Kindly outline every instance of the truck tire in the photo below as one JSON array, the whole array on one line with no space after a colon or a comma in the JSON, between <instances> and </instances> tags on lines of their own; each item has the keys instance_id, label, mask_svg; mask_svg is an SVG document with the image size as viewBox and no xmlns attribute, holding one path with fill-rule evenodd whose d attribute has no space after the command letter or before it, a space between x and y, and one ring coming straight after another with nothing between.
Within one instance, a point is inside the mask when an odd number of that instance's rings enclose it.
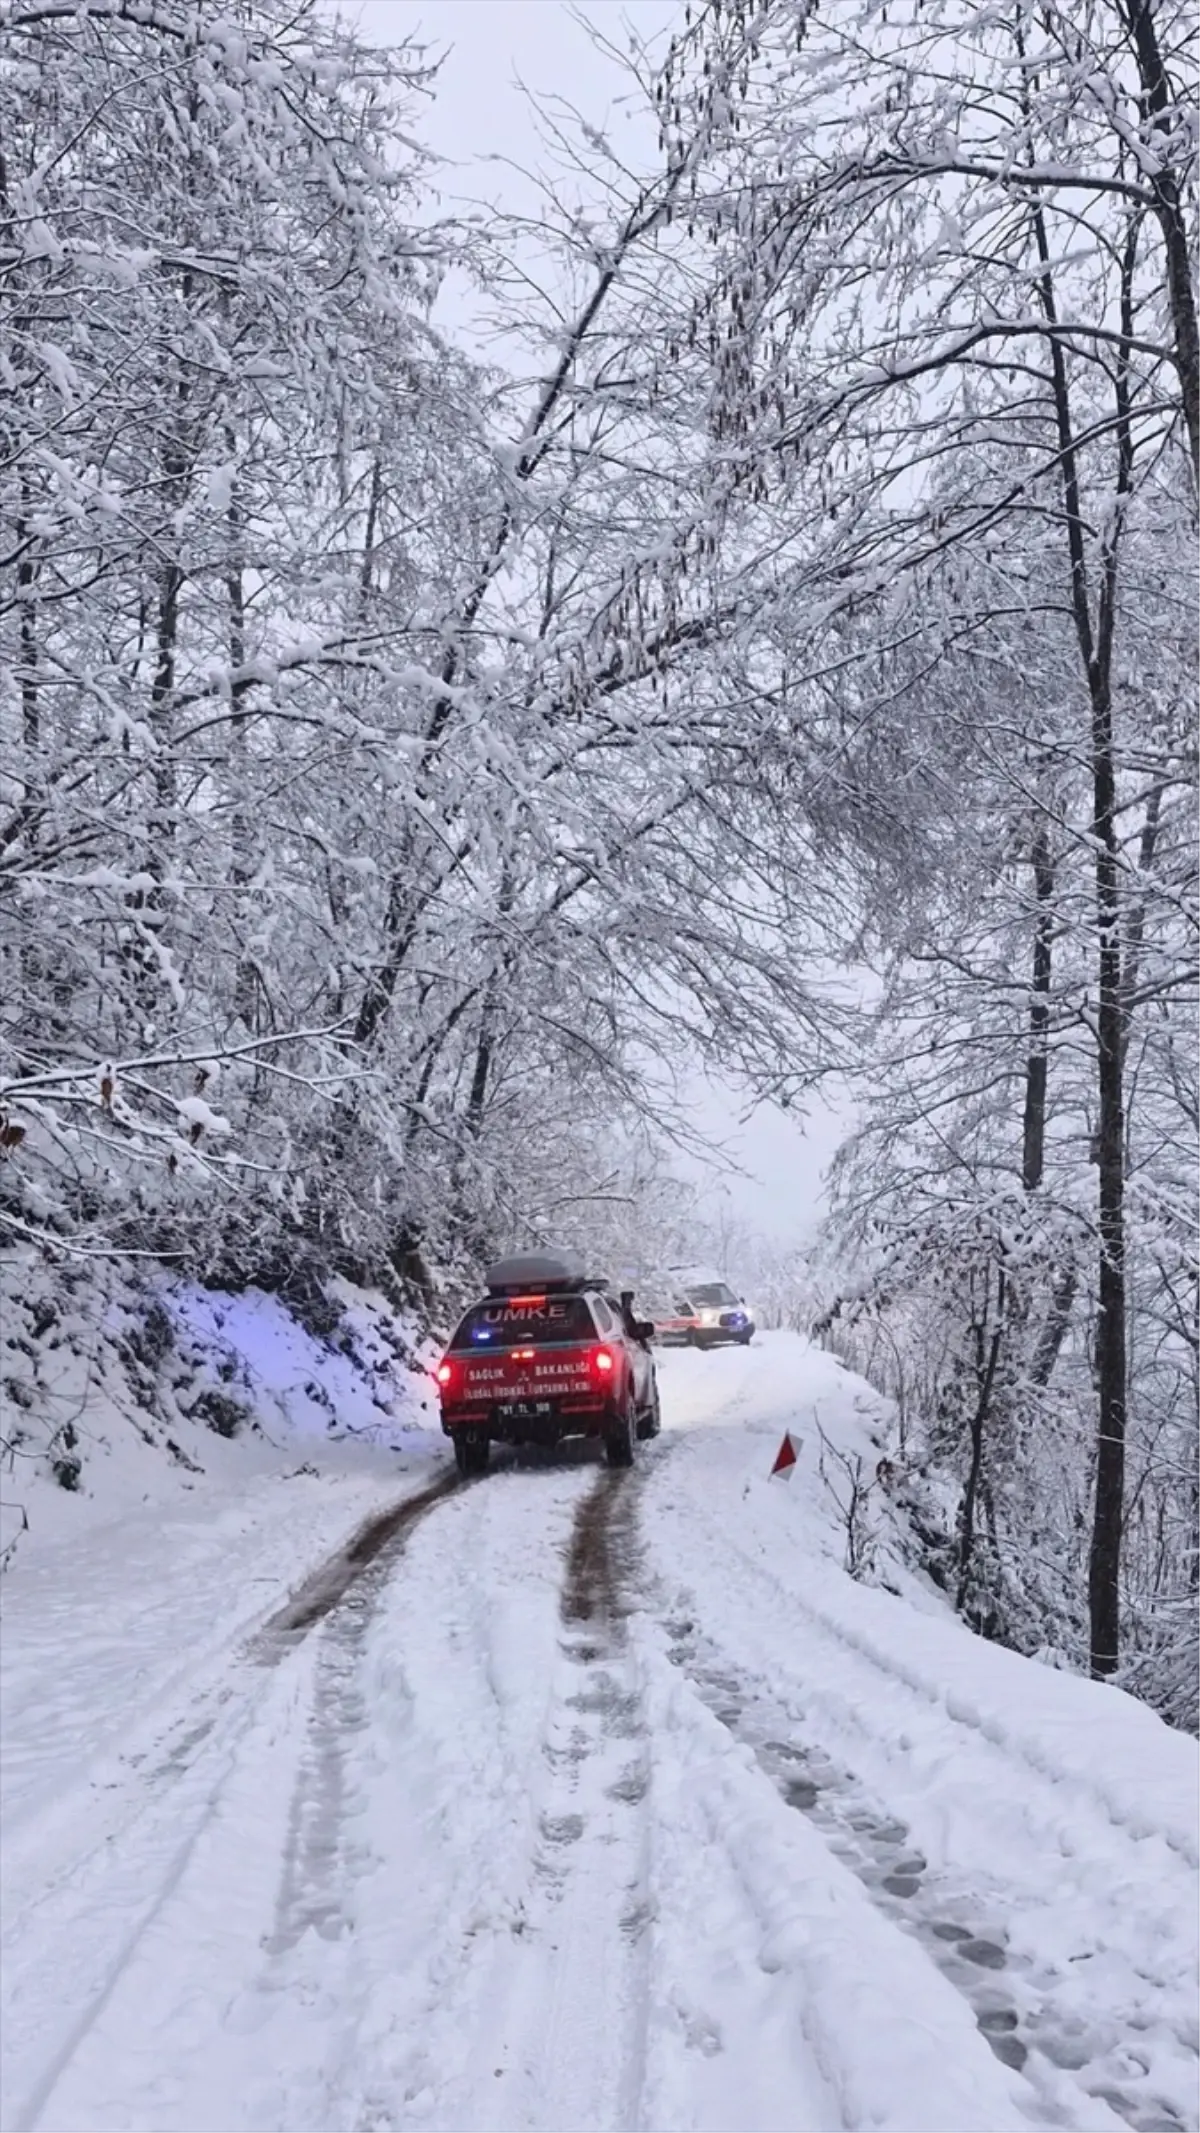
<instances>
[{"instance_id":1,"label":"truck tire","mask_svg":"<svg viewBox=\"0 0 1200 2133\"><path fill-rule=\"evenodd\" d=\"M490 1440L485 1432L472 1429L455 1432L453 1437L455 1458L459 1474L465 1478L474 1478L484 1475L488 1468L490 1452Z\"/></svg>"},{"instance_id":2,"label":"truck tire","mask_svg":"<svg viewBox=\"0 0 1200 2133\"><path fill-rule=\"evenodd\" d=\"M635 1436L637 1427L633 1408L631 1403L623 1415L605 1435L604 1444L606 1462L610 1468L627 1468L633 1465Z\"/></svg>"},{"instance_id":3,"label":"truck tire","mask_svg":"<svg viewBox=\"0 0 1200 2133\"><path fill-rule=\"evenodd\" d=\"M637 1437L642 1440L652 1439L659 1434L661 1423L660 1402L656 1391L652 1403L639 1414L637 1426Z\"/></svg>"}]
</instances>

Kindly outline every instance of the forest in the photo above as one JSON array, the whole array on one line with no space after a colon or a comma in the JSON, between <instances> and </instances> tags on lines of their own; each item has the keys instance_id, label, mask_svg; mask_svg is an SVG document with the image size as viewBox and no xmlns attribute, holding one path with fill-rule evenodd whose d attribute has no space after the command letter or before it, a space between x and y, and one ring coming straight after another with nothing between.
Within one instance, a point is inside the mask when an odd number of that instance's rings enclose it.
<instances>
[{"instance_id":1,"label":"forest","mask_svg":"<svg viewBox=\"0 0 1200 2133\"><path fill-rule=\"evenodd\" d=\"M778 1274L779 1306L898 1402L905 1481L944 1589L982 1635L1131 1689L1177 1726L1196 1726L1196 553L1200 359L1194 274L1195 21L1177 0L692 0L671 39L623 48L627 96L652 117L658 152L643 170L585 121L545 112L529 156L551 171L540 227L453 211L423 135L439 59L417 42L375 49L317 0L2 0L0 28L0 1210L9 1309L26 1316L157 1267L295 1296L336 1274L413 1299L432 1321L496 1250L557 1240L653 1269L703 1220L671 1169L692 1071L794 1112L834 1080L856 1103L817 1249ZM438 300L452 280L485 304L510 367L446 328Z\"/></svg>"}]
</instances>

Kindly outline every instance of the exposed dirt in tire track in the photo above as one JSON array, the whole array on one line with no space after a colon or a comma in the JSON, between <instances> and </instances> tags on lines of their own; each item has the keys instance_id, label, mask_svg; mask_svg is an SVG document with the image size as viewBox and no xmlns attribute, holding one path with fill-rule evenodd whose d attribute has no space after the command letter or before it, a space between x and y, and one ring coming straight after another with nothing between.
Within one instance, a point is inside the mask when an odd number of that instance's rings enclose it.
<instances>
[{"instance_id":1,"label":"exposed dirt in tire track","mask_svg":"<svg viewBox=\"0 0 1200 2133\"><path fill-rule=\"evenodd\" d=\"M618 1469L603 1474L577 1508L568 1550L560 1610L564 1623L607 1623L614 1631L631 1605L625 1586L636 1564L636 1492L633 1472Z\"/></svg>"},{"instance_id":2,"label":"exposed dirt in tire track","mask_svg":"<svg viewBox=\"0 0 1200 2133\"><path fill-rule=\"evenodd\" d=\"M463 1484L453 1469L423 1490L402 1499L365 1521L354 1535L316 1568L292 1596L258 1631L250 1647L251 1655L268 1664L278 1660L345 1598L354 1584L391 1547L397 1554L418 1522Z\"/></svg>"},{"instance_id":3,"label":"exposed dirt in tire track","mask_svg":"<svg viewBox=\"0 0 1200 2133\"><path fill-rule=\"evenodd\" d=\"M623 1635L623 1619L647 1603L652 1578L648 1584L642 1559L639 1522L641 1496L648 1481L677 1448L673 1438L644 1450L633 1468L602 1470L593 1489L579 1502L567 1551L560 1611L564 1624L609 1624L615 1637Z\"/></svg>"}]
</instances>

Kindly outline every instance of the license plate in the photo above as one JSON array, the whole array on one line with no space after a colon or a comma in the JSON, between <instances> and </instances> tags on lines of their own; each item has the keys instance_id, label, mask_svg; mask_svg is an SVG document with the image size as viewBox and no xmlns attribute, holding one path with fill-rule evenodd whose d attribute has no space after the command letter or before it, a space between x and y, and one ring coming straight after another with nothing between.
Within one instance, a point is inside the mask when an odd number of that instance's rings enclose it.
<instances>
[{"instance_id":1,"label":"license plate","mask_svg":"<svg viewBox=\"0 0 1200 2133\"><path fill-rule=\"evenodd\" d=\"M501 1419L528 1419L548 1416L554 1411L551 1401L521 1401L502 1404L499 1409Z\"/></svg>"}]
</instances>

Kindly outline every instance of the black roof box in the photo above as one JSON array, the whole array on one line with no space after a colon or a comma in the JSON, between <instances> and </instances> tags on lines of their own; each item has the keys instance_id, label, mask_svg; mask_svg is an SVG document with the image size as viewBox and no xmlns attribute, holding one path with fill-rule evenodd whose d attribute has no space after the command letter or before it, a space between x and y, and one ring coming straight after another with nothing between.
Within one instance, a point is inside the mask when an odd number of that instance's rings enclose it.
<instances>
[{"instance_id":1,"label":"black roof box","mask_svg":"<svg viewBox=\"0 0 1200 2133\"><path fill-rule=\"evenodd\" d=\"M507 1295L556 1290L580 1290L588 1284L584 1262L577 1255L568 1252L530 1251L508 1256L497 1261L486 1270L486 1284L489 1295Z\"/></svg>"}]
</instances>

